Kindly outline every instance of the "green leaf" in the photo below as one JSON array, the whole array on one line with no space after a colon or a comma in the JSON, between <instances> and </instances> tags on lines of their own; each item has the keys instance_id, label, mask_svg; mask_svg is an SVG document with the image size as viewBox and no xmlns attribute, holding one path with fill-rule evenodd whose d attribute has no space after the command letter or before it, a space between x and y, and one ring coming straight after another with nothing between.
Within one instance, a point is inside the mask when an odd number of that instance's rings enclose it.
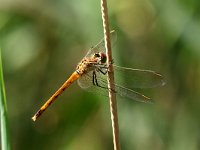
<instances>
[{"instance_id":1,"label":"green leaf","mask_svg":"<svg viewBox=\"0 0 200 150\"><path fill-rule=\"evenodd\" d=\"M8 126L8 118L7 111L6 98L4 82L3 73L2 63L1 54L1 48L0 50L0 103L1 119L0 117L1 121L1 144L2 150L10 150L10 142Z\"/></svg>"}]
</instances>

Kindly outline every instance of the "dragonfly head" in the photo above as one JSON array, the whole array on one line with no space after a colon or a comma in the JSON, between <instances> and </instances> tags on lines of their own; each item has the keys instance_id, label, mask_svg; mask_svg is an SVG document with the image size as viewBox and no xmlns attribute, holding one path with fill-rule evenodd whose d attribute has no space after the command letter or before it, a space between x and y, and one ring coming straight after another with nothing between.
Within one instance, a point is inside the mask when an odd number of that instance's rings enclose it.
<instances>
[{"instance_id":1,"label":"dragonfly head","mask_svg":"<svg viewBox=\"0 0 200 150\"><path fill-rule=\"evenodd\" d=\"M107 60L107 57L105 53L101 52L97 53L94 54L94 58L98 59L101 64L105 64Z\"/></svg>"}]
</instances>

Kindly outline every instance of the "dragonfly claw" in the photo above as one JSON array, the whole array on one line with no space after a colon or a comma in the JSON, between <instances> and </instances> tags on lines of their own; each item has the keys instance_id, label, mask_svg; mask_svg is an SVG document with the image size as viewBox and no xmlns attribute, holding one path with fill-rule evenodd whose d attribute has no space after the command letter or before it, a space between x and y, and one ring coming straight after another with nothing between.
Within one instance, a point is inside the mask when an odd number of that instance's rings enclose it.
<instances>
[{"instance_id":1,"label":"dragonfly claw","mask_svg":"<svg viewBox=\"0 0 200 150\"><path fill-rule=\"evenodd\" d=\"M109 66L110 65L114 64L114 59L113 59L109 62Z\"/></svg>"}]
</instances>

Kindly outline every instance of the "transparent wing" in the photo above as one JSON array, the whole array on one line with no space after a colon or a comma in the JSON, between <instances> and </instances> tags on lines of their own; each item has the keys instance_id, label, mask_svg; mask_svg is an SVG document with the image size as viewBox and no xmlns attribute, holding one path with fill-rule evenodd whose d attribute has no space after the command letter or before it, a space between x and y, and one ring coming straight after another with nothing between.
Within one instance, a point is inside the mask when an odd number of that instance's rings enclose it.
<instances>
[{"instance_id":1,"label":"transparent wing","mask_svg":"<svg viewBox=\"0 0 200 150\"><path fill-rule=\"evenodd\" d=\"M101 52L105 52L105 44L104 37L97 45L91 48L90 49L87 53L85 57L91 57L91 55L93 55L95 53ZM115 31L114 30L110 32L111 42L112 46L113 46L117 39L117 35Z\"/></svg>"},{"instance_id":2,"label":"transparent wing","mask_svg":"<svg viewBox=\"0 0 200 150\"><path fill-rule=\"evenodd\" d=\"M133 100L140 102L149 103L153 103L153 100L150 98L142 94L131 89L125 87L119 86L115 84L115 86L116 94L122 97Z\"/></svg>"},{"instance_id":3,"label":"transparent wing","mask_svg":"<svg viewBox=\"0 0 200 150\"><path fill-rule=\"evenodd\" d=\"M77 80L78 84L81 88L86 89L91 88L89 87L93 86L93 78L92 71L88 72L87 74L83 74L78 80L78 82Z\"/></svg>"},{"instance_id":4,"label":"transparent wing","mask_svg":"<svg viewBox=\"0 0 200 150\"><path fill-rule=\"evenodd\" d=\"M90 92L97 93L103 95L108 96L107 80L107 76L102 74L102 73L96 71L96 78L99 86L97 86L93 84L93 76L92 72L90 72L84 75L80 78L78 79L78 83L80 87ZM115 90L113 90L117 95L123 97L121 98L125 98L141 102L152 103L152 100L149 98L131 89L124 87L120 85L115 84Z\"/></svg>"},{"instance_id":5,"label":"transparent wing","mask_svg":"<svg viewBox=\"0 0 200 150\"><path fill-rule=\"evenodd\" d=\"M81 76L78 80L78 85L82 88L88 90L90 89L88 88L94 88L94 86L99 88L100 87L107 90L108 89L107 86L108 88L107 83L107 75L105 75L99 72L95 71L96 75L97 83L98 81L99 86L96 86L93 82L93 71L92 71L88 72L88 73Z\"/></svg>"},{"instance_id":6,"label":"transparent wing","mask_svg":"<svg viewBox=\"0 0 200 150\"><path fill-rule=\"evenodd\" d=\"M163 86L165 83L163 76L158 73L154 71L149 70L135 69L122 67L114 65L113 64L114 68L115 78L116 84L126 86L124 87L135 88L152 88L160 86Z\"/></svg>"},{"instance_id":7,"label":"transparent wing","mask_svg":"<svg viewBox=\"0 0 200 150\"><path fill-rule=\"evenodd\" d=\"M102 86L105 86L105 88L101 88L93 84L93 75L92 71L88 73L81 76L78 80L78 82L77 80L79 86L83 89L89 92L96 93L94 94L99 94L104 96L108 96L108 92L107 83L105 79L101 79L97 82ZM106 76L105 77L106 79Z\"/></svg>"}]
</instances>

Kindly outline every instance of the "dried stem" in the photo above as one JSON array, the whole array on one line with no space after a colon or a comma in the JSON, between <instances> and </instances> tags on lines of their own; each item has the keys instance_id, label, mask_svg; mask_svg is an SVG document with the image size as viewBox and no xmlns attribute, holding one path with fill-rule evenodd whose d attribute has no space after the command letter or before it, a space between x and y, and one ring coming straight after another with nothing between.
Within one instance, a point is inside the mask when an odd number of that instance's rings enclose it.
<instances>
[{"instance_id":1,"label":"dried stem","mask_svg":"<svg viewBox=\"0 0 200 150\"><path fill-rule=\"evenodd\" d=\"M107 58L108 58L107 63L109 67L108 68L108 78L107 76L108 84L108 88L111 89L115 89L114 84L114 75L112 61L112 55L111 46L110 37L109 24L108 19L107 4L106 0L101 0L101 8L103 23L104 33L104 37L106 50ZM116 94L112 91L114 90L109 90L110 107L111 117L113 133L113 138L114 150L120 150L119 132L118 119L117 111Z\"/></svg>"}]
</instances>

